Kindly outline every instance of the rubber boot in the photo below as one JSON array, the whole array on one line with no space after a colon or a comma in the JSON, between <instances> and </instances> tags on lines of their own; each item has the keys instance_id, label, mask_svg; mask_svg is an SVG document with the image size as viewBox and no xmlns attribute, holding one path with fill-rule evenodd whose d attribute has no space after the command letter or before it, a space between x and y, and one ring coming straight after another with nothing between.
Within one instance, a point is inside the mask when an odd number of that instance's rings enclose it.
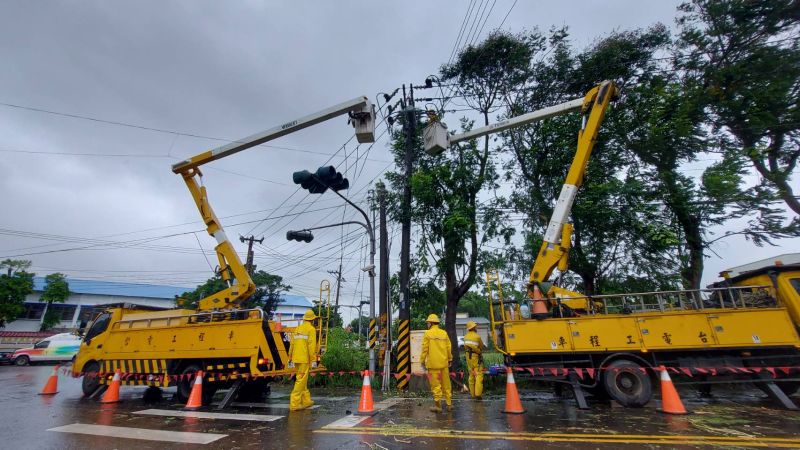
<instances>
[{"instance_id":1,"label":"rubber boot","mask_svg":"<svg viewBox=\"0 0 800 450\"><path fill-rule=\"evenodd\" d=\"M430 409L431 412L438 413L442 411L440 404L440 401L435 401L433 406Z\"/></svg>"},{"instance_id":2,"label":"rubber boot","mask_svg":"<svg viewBox=\"0 0 800 450\"><path fill-rule=\"evenodd\" d=\"M448 404L446 405L446 409L448 412L452 412L453 410L454 409L452 404Z\"/></svg>"}]
</instances>

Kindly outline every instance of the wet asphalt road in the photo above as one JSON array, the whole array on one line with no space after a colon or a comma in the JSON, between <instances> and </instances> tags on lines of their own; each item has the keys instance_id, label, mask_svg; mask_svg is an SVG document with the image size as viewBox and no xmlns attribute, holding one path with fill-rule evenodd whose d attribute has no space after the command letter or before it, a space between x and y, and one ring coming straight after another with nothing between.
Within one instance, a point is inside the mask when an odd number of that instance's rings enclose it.
<instances>
[{"instance_id":1,"label":"wet asphalt road","mask_svg":"<svg viewBox=\"0 0 800 450\"><path fill-rule=\"evenodd\" d=\"M358 392L311 391L319 407L312 410L291 413L282 407L234 408L227 413L267 415L271 421L245 421L215 418L171 417L133 414L146 409L166 410L160 414L171 414L182 406L169 400L171 391L167 389L163 401L147 405L142 398L144 387L122 387L122 402L106 405L81 397L80 380L60 376L58 395L50 397L37 396L54 366L17 367L0 365L0 434L4 443L2 447L16 450L108 448L165 449L198 447L212 449L254 448L313 449L389 448L464 449L470 448L517 449L545 446L563 448L800 448L800 413L783 410L769 401L758 390L743 388L716 391L716 399L701 399L690 389L679 388L684 402L693 415L669 416L656 411L657 401L641 409L625 409L614 404L592 403L590 411L577 410L572 400L557 399L547 390L527 391L521 384L525 415L502 415L503 396L490 396L481 403L457 396L453 413L434 414L428 411L431 401L425 398L404 399L358 424L346 423L347 410L356 410ZM184 444L166 441L121 438L133 429L154 439L181 439L186 431L202 438L222 436L207 444ZM53 428L74 424L80 430L99 425L114 426L113 436L98 436L69 432L47 431ZM275 386L269 404L287 404L288 386ZM376 402L382 399L376 391Z\"/></svg>"}]
</instances>

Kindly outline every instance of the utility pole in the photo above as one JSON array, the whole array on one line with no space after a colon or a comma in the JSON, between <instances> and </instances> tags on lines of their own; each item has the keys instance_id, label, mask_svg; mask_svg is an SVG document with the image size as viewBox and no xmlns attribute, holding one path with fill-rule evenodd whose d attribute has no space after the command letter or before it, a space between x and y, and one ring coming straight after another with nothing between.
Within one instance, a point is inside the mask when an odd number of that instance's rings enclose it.
<instances>
[{"instance_id":1,"label":"utility pole","mask_svg":"<svg viewBox=\"0 0 800 450\"><path fill-rule=\"evenodd\" d=\"M335 276L337 281L336 288L335 307L338 312L339 300L339 294L341 282L346 281L342 277L341 273L342 269L342 264L340 260L339 270L328 271L328 273Z\"/></svg>"},{"instance_id":2,"label":"utility pole","mask_svg":"<svg viewBox=\"0 0 800 450\"><path fill-rule=\"evenodd\" d=\"M248 241L248 249L246 262L245 266L247 272L252 278L255 268L253 261L254 254L252 249L254 241L261 244L264 238L259 239L255 239L252 234L248 239L240 235L240 241L243 243Z\"/></svg>"},{"instance_id":3,"label":"utility pole","mask_svg":"<svg viewBox=\"0 0 800 450\"><path fill-rule=\"evenodd\" d=\"M410 209L411 201L411 189L410 180L413 169L413 158L416 129L416 114L413 97L413 83L409 88L408 97L403 84L403 128L405 136L404 177L403 195L401 206L401 243L400 266L400 304L399 313L397 371L399 375L397 389L404 390L408 388L408 375L410 371L410 249L411 227Z\"/></svg>"},{"instance_id":4,"label":"utility pole","mask_svg":"<svg viewBox=\"0 0 800 450\"><path fill-rule=\"evenodd\" d=\"M388 293L389 269L388 234L386 208L386 192L385 185L379 181L376 185L376 193L378 202L379 214L379 262L380 268L379 291L379 302L380 308L379 312L381 332L383 340L384 379L382 385L382 390L386 391L389 387L391 352L391 315L390 301Z\"/></svg>"}]
</instances>

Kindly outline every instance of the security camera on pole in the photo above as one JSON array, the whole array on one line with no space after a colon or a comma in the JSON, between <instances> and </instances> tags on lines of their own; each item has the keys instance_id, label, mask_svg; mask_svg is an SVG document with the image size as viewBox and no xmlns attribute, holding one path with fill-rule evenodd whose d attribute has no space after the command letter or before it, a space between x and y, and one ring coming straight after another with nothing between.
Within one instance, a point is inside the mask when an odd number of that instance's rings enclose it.
<instances>
[{"instance_id":1,"label":"security camera on pole","mask_svg":"<svg viewBox=\"0 0 800 450\"><path fill-rule=\"evenodd\" d=\"M312 230L355 224L363 226L367 231L370 241L370 258L369 265L361 270L368 272L370 279L370 324L374 324L375 314L375 260L376 247L373 227L368 216L362 209L338 192L340 190L349 188L349 181L332 166L321 166L314 174L306 170L293 172L293 180L295 184L300 184L302 188L313 194L321 194L329 189L362 214L366 222L349 221L303 229L303 230L287 232L287 239L308 242L313 240ZM371 376L375 373L375 359L374 340L369 339L369 370ZM371 329L369 335L374 335L373 330Z\"/></svg>"}]
</instances>

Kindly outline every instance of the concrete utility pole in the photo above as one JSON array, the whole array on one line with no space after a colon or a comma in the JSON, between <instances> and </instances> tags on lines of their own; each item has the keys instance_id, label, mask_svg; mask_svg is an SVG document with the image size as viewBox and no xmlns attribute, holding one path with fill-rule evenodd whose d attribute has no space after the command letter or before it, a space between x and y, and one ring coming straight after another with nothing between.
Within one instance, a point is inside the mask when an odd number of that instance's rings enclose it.
<instances>
[{"instance_id":1,"label":"concrete utility pole","mask_svg":"<svg viewBox=\"0 0 800 450\"><path fill-rule=\"evenodd\" d=\"M337 280L336 287L335 307L338 308L339 304L339 300L340 294L339 296L341 282L345 281L341 274L342 268L342 264L340 261L339 269L334 271L328 271L328 273L335 276Z\"/></svg>"},{"instance_id":2,"label":"concrete utility pole","mask_svg":"<svg viewBox=\"0 0 800 450\"><path fill-rule=\"evenodd\" d=\"M379 287L380 325L383 338L384 352L383 356L384 360L384 377L381 390L386 391L389 387L391 364L391 345L392 341L391 330L391 319L392 315L390 301L388 293L389 269L388 235L386 209L386 192L385 185L379 181L376 185L376 189L379 211L379 256L380 272Z\"/></svg>"},{"instance_id":3,"label":"concrete utility pole","mask_svg":"<svg viewBox=\"0 0 800 450\"><path fill-rule=\"evenodd\" d=\"M399 375L398 384L398 389L403 390L408 388L408 375L410 371L410 247L411 225L410 211L411 199L411 189L410 180L413 169L414 140L416 132L416 114L413 96L413 85L411 85L407 97L405 86L403 84L403 112L404 116L403 127L405 138L404 173L404 182L401 209L401 243L400 266L400 303L399 314L397 371Z\"/></svg>"},{"instance_id":4,"label":"concrete utility pole","mask_svg":"<svg viewBox=\"0 0 800 450\"><path fill-rule=\"evenodd\" d=\"M254 242L261 244L264 238L259 239L255 239L252 234L248 239L240 235L240 241L243 243L248 241L248 249L246 263L245 265L247 273L252 277L255 267L253 263L253 259L254 255L252 248Z\"/></svg>"}]
</instances>

